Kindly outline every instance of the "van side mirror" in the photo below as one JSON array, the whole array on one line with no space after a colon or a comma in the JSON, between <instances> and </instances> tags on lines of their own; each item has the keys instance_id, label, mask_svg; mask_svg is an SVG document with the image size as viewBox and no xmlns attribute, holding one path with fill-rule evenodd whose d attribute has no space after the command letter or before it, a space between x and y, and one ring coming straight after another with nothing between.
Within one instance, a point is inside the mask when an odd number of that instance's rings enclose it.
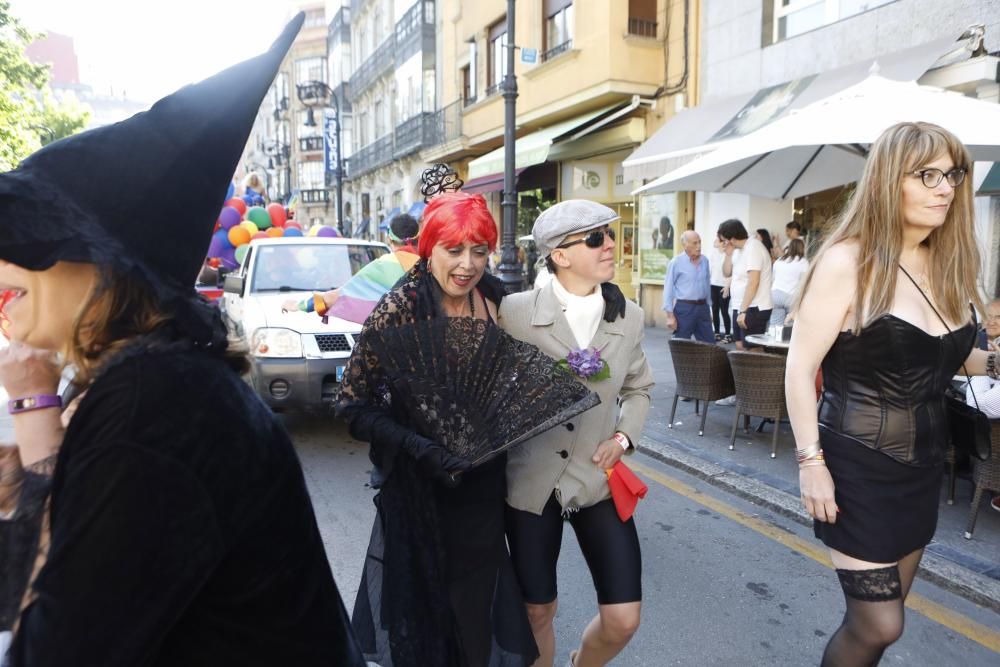
<instances>
[{"instance_id":1,"label":"van side mirror","mask_svg":"<svg viewBox=\"0 0 1000 667\"><path fill-rule=\"evenodd\" d=\"M242 296L244 290L245 280L243 276L231 274L225 277L223 292L235 294Z\"/></svg>"}]
</instances>

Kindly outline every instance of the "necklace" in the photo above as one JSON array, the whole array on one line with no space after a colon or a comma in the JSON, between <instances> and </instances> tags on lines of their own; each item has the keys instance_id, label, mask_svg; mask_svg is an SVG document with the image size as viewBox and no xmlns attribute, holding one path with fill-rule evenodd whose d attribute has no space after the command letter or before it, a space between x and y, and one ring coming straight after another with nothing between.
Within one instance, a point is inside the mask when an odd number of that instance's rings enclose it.
<instances>
[{"instance_id":1,"label":"necklace","mask_svg":"<svg viewBox=\"0 0 1000 667\"><path fill-rule=\"evenodd\" d=\"M470 310L470 316L474 318L475 316L475 307L473 291L472 289L468 294L468 298Z\"/></svg>"}]
</instances>

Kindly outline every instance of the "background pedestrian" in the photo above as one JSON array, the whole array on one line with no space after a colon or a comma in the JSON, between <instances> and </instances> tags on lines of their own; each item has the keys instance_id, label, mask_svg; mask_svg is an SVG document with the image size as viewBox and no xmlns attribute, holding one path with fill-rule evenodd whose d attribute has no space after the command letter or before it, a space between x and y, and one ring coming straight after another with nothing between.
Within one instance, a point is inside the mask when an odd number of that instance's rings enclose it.
<instances>
[{"instance_id":1,"label":"background pedestrian","mask_svg":"<svg viewBox=\"0 0 1000 667\"><path fill-rule=\"evenodd\" d=\"M711 269L708 258L701 253L701 238L696 232L688 230L682 233L680 239L684 252L672 258L668 265L664 285L664 296L663 309L667 315L667 327L675 331L674 336L685 340L693 337L697 340L708 343L715 343L709 301L712 293L711 284Z\"/></svg>"}]
</instances>

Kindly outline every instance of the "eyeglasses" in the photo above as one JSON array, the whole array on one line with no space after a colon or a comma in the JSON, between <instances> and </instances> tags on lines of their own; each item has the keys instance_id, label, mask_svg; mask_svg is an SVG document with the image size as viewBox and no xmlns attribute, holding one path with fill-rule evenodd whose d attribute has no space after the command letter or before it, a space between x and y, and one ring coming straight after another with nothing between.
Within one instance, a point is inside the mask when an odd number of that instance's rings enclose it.
<instances>
[{"instance_id":1,"label":"eyeglasses","mask_svg":"<svg viewBox=\"0 0 1000 667\"><path fill-rule=\"evenodd\" d=\"M583 243L589 248L596 249L604 245L606 235L613 241L615 241L615 231L609 228L605 228L592 231L583 238L561 244L555 247L559 249L564 249L578 244Z\"/></svg>"},{"instance_id":2,"label":"eyeglasses","mask_svg":"<svg viewBox=\"0 0 1000 667\"><path fill-rule=\"evenodd\" d=\"M930 168L908 172L907 175L915 176L920 178L924 186L928 188L935 188L941 183L942 179L946 179L948 183L952 188L956 188L963 182L968 170L965 167L956 167L947 172L941 170L936 168Z\"/></svg>"},{"instance_id":3,"label":"eyeglasses","mask_svg":"<svg viewBox=\"0 0 1000 667\"><path fill-rule=\"evenodd\" d=\"M987 313L984 318L984 320L991 321L1000 321L1000 314L997 314Z\"/></svg>"}]
</instances>

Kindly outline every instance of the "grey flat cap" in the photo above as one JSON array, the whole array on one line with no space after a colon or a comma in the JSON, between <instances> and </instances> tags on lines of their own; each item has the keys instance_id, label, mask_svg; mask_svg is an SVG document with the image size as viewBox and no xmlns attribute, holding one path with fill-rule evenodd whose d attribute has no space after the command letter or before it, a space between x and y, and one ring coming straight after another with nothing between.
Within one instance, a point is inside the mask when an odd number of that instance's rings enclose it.
<instances>
[{"instance_id":1,"label":"grey flat cap","mask_svg":"<svg viewBox=\"0 0 1000 667\"><path fill-rule=\"evenodd\" d=\"M533 225L532 234L540 255L546 257L570 235L602 227L617 220L621 217L612 209L602 204L587 200L574 199L557 203L540 214Z\"/></svg>"}]
</instances>

